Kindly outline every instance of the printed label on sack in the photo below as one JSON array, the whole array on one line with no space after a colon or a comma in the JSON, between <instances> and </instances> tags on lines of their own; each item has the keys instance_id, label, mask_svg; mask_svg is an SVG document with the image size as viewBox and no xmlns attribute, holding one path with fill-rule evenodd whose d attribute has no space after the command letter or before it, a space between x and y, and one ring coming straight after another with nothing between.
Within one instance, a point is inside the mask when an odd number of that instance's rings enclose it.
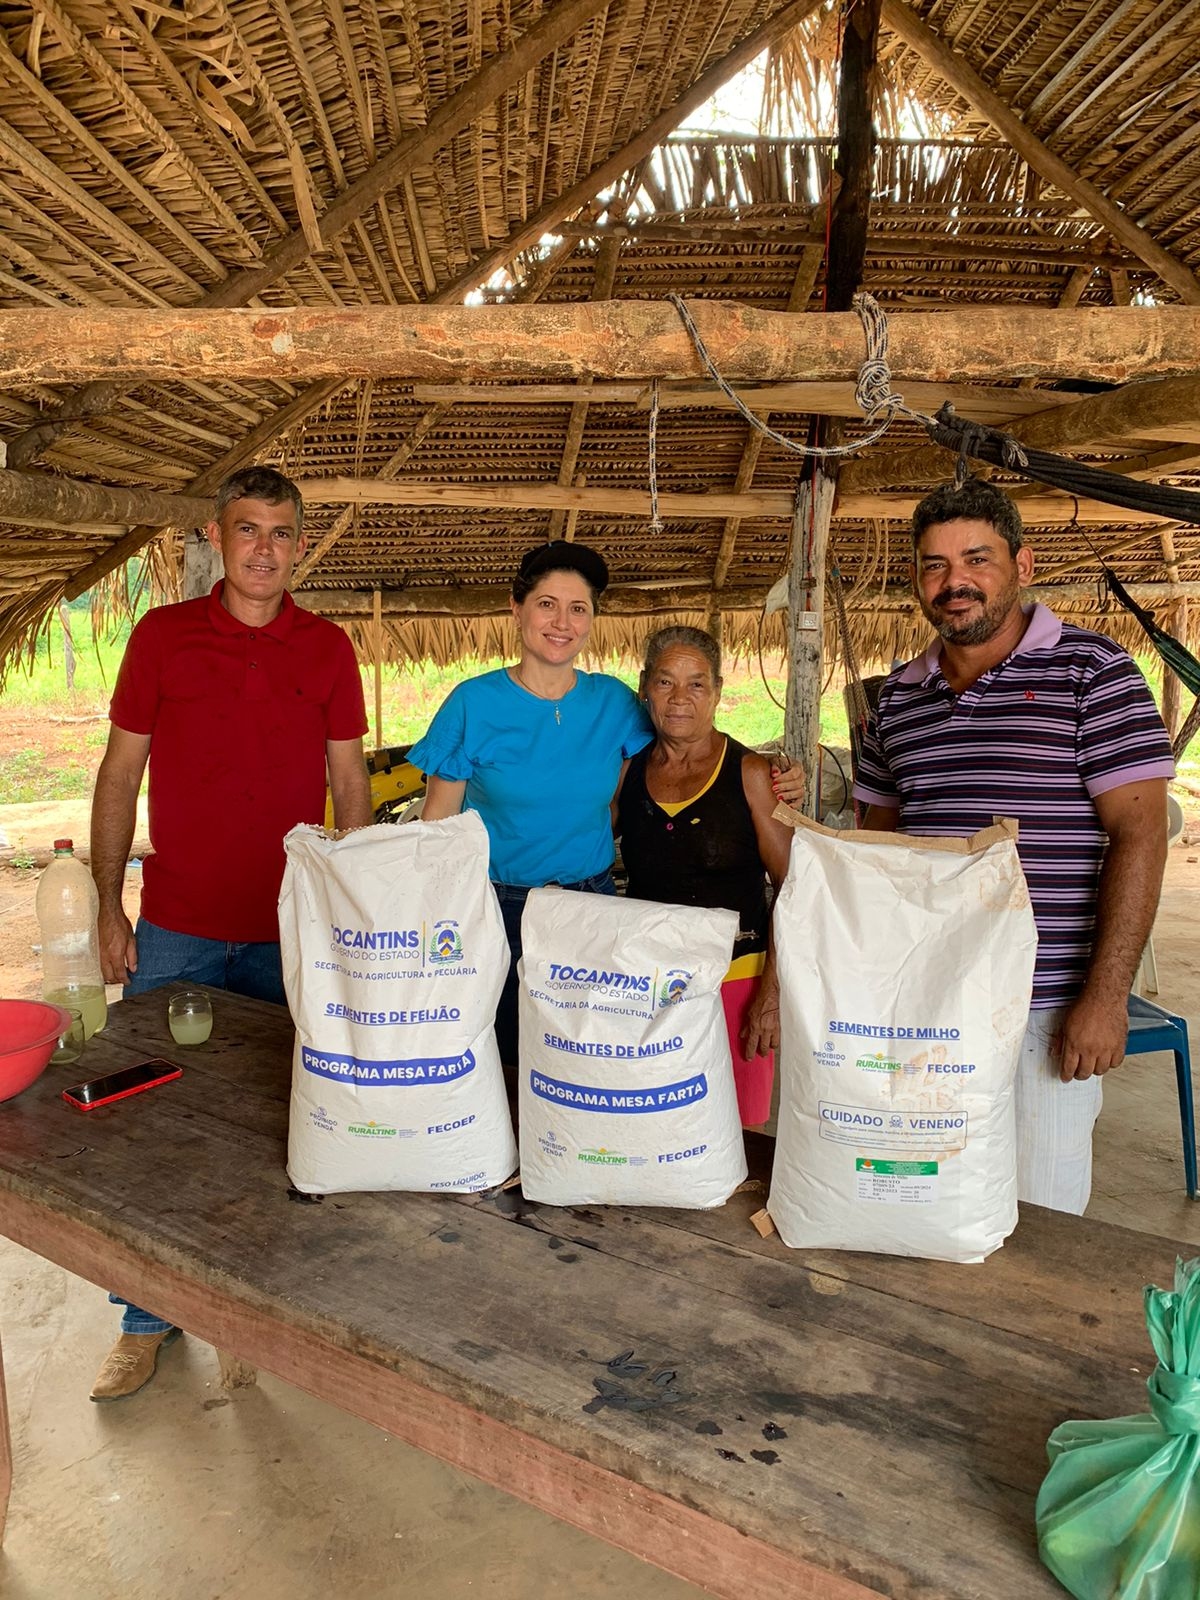
<instances>
[{"instance_id":1,"label":"printed label on sack","mask_svg":"<svg viewBox=\"0 0 1200 1600\"><path fill-rule=\"evenodd\" d=\"M839 1104L821 1101L819 1105L819 1125L821 1138L839 1143L885 1150L960 1150L968 1141L968 1118L966 1112L908 1112Z\"/></svg>"},{"instance_id":2,"label":"printed label on sack","mask_svg":"<svg viewBox=\"0 0 1200 1600\"><path fill-rule=\"evenodd\" d=\"M440 1058L421 1058L413 1060L373 1060L329 1052L320 1052L306 1045L301 1050L303 1068L312 1074L336 1081L384 1087L439 1084L460 1078L473 1071L476 1065L475 1055L469 1049L456 1056Z\"/></svg>"},{"instance_id":3,"label":"printed label on sack","mask_svg":"<svg viewBox=\"0 0 1200 1600\"><path fill-rule=\"evenodd\" d=\"M385 928L330 924L328 952L333 959L312 961L313 970L364 980L383 980L436 977L476 977L478 968L465 963L461 925L451 918L418 927ZM368 1019L377 1023L386 1019L385 1012L351 1011L351 1020Z\"/></svg>"},{"instance_id":4,"label":"printed label on sack","mask_svg":"<svg viewBox=\"0 0 1200 1600\"><path fill-rule=\"evenodd\" d=\"M856 1198L861 1201L898 1205L932 1204L936 1199L939 1165L937 1161L912 1162L858 1158L855 1164L857 1183Z\"/></svg>"},{"instance_id":5,"label":"printed label on sack","mask_svg":"<svg viewBox=\"0 0 1200 1600\"><path fill-rule=\"evenodd\" d=\"M689 969L673 968L648 972L633 972L576 961L559 961L546 963L544 975L531 973L530 991L534 999L560 1010L584 1010L616 1016L652 1016L655 1010L677 1005L689 997L695 974Z\"/></svg>"},{"instance_id":6,"label":"printed label on sack","mask_svg":"<svg viewBox=\"0 0 1200 1600\"><path fill-rule=\"evenodd\" d=\"M707 1077L702 1074L664 1085L640 1087L604 1087L575 1083L547 1076L535 1070L530 1070L529 1085L535 1095L568 1108L619 1113L645 1113L671 1110L704 1099L708 1092Z\"/></svg>"}]
</instances>

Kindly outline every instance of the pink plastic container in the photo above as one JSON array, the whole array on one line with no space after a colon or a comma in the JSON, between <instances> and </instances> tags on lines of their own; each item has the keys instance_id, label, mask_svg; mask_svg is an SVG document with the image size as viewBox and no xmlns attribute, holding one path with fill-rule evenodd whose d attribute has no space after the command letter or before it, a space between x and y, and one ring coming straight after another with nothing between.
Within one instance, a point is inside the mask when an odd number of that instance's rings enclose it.
<instances>
[{"instance_id":1,"label":"pink plastic container","mask_svg":"<svg viewBox=\"0 0 1200 1600\"><path fill-rule=\"evenodd\" d=\"M12 1098L31 1085L43 1071L61 1035L70 1025L70 1014L62 1007L40 1001L17 999L0 999L0 1102Z\"/></svg>"}]
</instances>

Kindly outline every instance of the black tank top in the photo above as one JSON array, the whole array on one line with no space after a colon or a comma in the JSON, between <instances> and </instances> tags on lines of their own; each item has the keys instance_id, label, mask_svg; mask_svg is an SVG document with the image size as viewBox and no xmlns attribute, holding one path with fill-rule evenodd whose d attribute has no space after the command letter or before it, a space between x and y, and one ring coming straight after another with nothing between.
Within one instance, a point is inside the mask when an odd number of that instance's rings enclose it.
<instances>
[{"instance_id":1,"label":"black tank top","mask_svg":"<svg viewBox=\"0 0 1200 1600\"><path fill-rule=\"evenodd\" d=\"M734 950L738 956L765 949L768 922L764 872L751 813L742 784L742 759L747 750L727 735L725 754L717 776L703 793L672 816L657 804L647 791L645 773L651 746L631 758L618 802L618 828L630 897L668 903L733 909L739 913L740 930Z\"/></svg>"}]
</instances>

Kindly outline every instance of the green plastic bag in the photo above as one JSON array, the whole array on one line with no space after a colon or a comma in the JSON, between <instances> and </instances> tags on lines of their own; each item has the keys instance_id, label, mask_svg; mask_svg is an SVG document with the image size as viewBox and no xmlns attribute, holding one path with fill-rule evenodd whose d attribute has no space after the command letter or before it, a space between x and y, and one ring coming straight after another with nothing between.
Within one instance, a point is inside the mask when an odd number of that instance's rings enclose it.
<instances>
[{"instance_id":1,"label":"green plastic bag","mask_svg":"<svg viewBox=\"0 0 1200 1600\"><path fill-rule=\"evenodd\" d=\"M1053 1430L1047 1446L1051 1465L1037 1498L1036 1513L1040 1555L1045 1565L1077 1600L1197 1600L1200 1595L1200 1259L1177 1263L1173 1291L1147 1287L1144 1298L1148 1329L1158 1363L1147 1384L1152 1414L1101 1421L1070 1421Z\"/></svg>"}]
</instances>

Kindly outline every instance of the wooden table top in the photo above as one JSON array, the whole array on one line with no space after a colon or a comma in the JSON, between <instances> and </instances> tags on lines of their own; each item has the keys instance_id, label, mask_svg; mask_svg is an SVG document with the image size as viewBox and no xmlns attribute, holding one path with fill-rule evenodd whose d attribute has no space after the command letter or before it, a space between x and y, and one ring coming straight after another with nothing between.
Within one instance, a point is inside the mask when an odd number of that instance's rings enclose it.
<instances>
[{"instance_id":1,"label":"wooden table top","mask_svg":"<svg viewBox=\"0 0 1200 1600\"><path fill-rule=\"evenodd\" d=\"M749 1226L763 1192L743 1192L715 1212L531 1206L514 1190L476 1199L400 1194L335 1195L313 1205L290 1200L284 1168L293 1030L285 1010L213 990L213 1038L193 1050L171 1044L164 991L120 1003L77 1065L49 1069L32 1089L0 1106L0 1230L106 1286L129 1292L134 1259L173 1273L280 1330L368 1364L383 1385L392 1375L530 1439L720 1525L753 1551L767 1545L797 1577L784 1594L910 1600L1032 1600L1064 1593L1037 1561L1032 1506L1046 1467L1045 1438L1061 1420L1147 1411L1144 1384L1153 1362L1141 1312L1144 1283L1168 1283L1184 1244L1028 1207L1011 1242L981 1266L959 1266L847 1253L790 1250ZM84 1116L61 1101L61 1087L160 1054L184 1066L181 1080ZM633 1548L603 1509L557 1506L543 1494L539 1503ZM661 1545L637 1553L701 1582L700 1562L671 1551L665 1525ZM422 1446L472 1467L466 1447L432 1438ZM58 1251L54 1239L72 1230L88 1248ZM752 1168L767 1159L771 1141L752 1139ZM258 1363L324 1393L290 1366ZM495 1463L479 1475L505 1483Z\"/></svg>"}]
</instances>

